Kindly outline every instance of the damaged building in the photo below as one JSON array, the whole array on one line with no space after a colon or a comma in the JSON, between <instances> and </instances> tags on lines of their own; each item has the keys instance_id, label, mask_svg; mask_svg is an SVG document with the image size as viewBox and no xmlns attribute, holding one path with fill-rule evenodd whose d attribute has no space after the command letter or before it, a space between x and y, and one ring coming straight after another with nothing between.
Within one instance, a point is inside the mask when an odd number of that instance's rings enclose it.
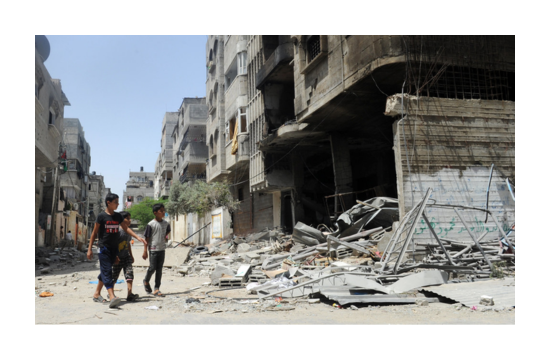
<instances>
[{"instance_id":1,"label":"damaged building","mask_svg":"<svg viewBox=\"0 0 550 350\"><path fill-rule=\"evenodd\" d=\"M207 44L207 90L209 113L207 128L209 155L207 170L207 181L227 181L242 205L233 218L234 234L241 235L271 227L280 227L290 233L298 222L311 226L337 230L336 219L361 201L377 197L396 199L400 219L423 198L428 188L433 189L429 203L467 206L491 210L505 231L514 224L514 201L511 189L515 176L515 37L507 36L294 36L209 36ZM454 211L427 206L427 213L438 234L457 238L466 235ZM496 231L496 225L482 213L464 212L466 222L477 232ZM426 222L421 219L416 238L427 234Z\"/></svg>"},{"instance_id":2,"label":"damaged building","mask_svg":"<svg viewBox=\"0 0 550 350\"><path fill-rule=\"evenodd\" d=\"M401 217L423 197L428 187L433 188L432 200L438 203L492 208L505 230L514 222L514 203L506 182L515 179L515 108L515 38L506 36L256 36L251 39L257 49L249 75L254 84L251 91L260 94L259 114L251 117L251 145L250 187L252 192L280 193L282 205L281 226L292 227L299 221L309 225L329 224L360 200L376 197L397 197ZM459 234L458 230L452 231L456 220L455 215L434 208L427 211L433 215L436 228L447 234ZM483 215L469 215L467 219L478 230L497 230Z\"/></svg>"}]
</instances>

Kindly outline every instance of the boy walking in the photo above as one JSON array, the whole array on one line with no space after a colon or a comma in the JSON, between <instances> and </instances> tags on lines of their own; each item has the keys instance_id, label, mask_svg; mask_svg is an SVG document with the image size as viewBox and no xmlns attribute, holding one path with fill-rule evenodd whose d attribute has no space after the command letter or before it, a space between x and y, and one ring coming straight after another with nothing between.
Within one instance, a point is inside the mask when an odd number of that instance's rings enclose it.
<instances>
[{"instance_id":1,"label":"boy walking","mask_svg":"<svg viewBox=\"0 0 550 350\"><path fill-rule=\"evenodd\" d=\"M141 242L146 246L146 241L136 235L134 231L130 229L128 224L125 222L120 213L114 212L118 207L118 195L111 193L105 197L106 210L98 215L96 221L90 240L87 257L90 261L93 256L92 247L97 235L99 250L98 256L100 264L100 273L98 278L104 285L109 295L110 299L109 307L114 308L120 303L121 299L115 296L113 288L115 281L113 279L112 268L118 254L119 234L119 226L131 236ZM97 291L94 294L94 299L101 297Z\"/></svg>"},{"instance_id":2,"label":"boy walking","mask_svg":"<svg viewBox=\"0 0 550 350\"><path fill-rule=\"evenodd\" d=\"M148 223L144 235L147 241L146 245L144 245L143 259L147 259L148 255L147 249L150 253L149 259L150 265L146 273L145 279L143 281L144 287L146 292L149 293L153 292L149 283L149 282L154 272L155 274L155 282L154 295L159 296L163 296L159 289L161 284L162 271L165 258L166 238L171 231L169 223L163 220L165 213L165 209L163 204L158 203L153 206L154 219Z\"/></svg>"},{"instance_id":3,"label":"boy walking","mask_svg":"<svg viewBox=\"0 0 550 350\"><path fill-rule=\"evenodd\" d=\"M113 280L117 281L119 275L122 269L124 270L124 274L127 284L128 293L127 296L127 301L135 301L139 295L132 293L132 286L134 277L133 270L134 257L133 256L130 242L132 237L121 228L120 231L120 242L118 246L119 253L118 254L119 262L113 265ZM125 211L119 212L128 226L131 224L131 214Z\"/></svg>"}]
</instances>

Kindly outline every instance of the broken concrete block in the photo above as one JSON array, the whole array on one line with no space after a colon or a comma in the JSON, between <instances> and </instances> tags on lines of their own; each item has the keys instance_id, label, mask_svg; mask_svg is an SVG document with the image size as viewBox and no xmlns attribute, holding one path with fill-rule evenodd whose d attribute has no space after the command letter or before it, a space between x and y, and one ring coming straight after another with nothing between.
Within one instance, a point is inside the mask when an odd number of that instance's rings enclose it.
<instances>
[{"instance_id":1,"label":"broken concrete block","mask_svg":"<svg viewBox=\"0 0 550 350\"><path fill-rule=\"evenodd\" d=\"M49 268L44 268L39 271L43 274L49 273L50 272L50 268L48 267Z\"/></svg>"},{"instance_id":2,"label":"broken concrete block","mask_svg":"<svg viewBox=\"0 0 550 350\"><path fill-rule=\"evenodd\" d=\"M482 305L489 306L493 306L494 304L494 302L493 298L489 296L484 295L482 296L481 297L480 304Z\"/></svg>"},{"instance_id":3,"label":"broken concrete block","mask_svg":"<svg viewBox=\"0 0 550 350\"><path fill-rule=\"evenodd\" d=\"M359 308L354 305L351 305L350 308L352 310L358 310Z\"/></svg>"},{"instance_id":4,"label":"broken concrete block","mask_svg":"<svg viewBox=\"0 0 550 350\"><path fill-rule=\"evenodd\" d=\"M242 243L237 246L237 252L240 253L248 252L250 249L250 245L249 245L245 243Z\"/></svg>"},{"instance_id":5,"label":"broken concrete block","mask_svg":"<svg viewBox=\"0 0 550 350\"><path fill-rule=\"evenodd\" d=\"M249 253L245 253L243 257L246 262L249 263L253 260L256 259L256 260L260 259L260 255L252 252L247 252Z\"/></svg>"},{"instance_id":6,"label":"broken concrete block","mask_svg":"<svg viewBox=\"0 0 550 350\"><path fill-rule=\"evenodd\" d=\"M213 272L210 275L212 285L218 285L219 283L219 279L223 276L221 275L235 276L235 272L231 269L227 267L221 265L217 265Z\"/></svg>"},{"instance_id":7,"label":"broken concrete block","mask_svg":"<svg viewBox=\"0 0 550 350\"><path fill-rule=\"evenodd\" d=\"M177 269L177 272L184 275L188 274L189 268L188 266L182 266Z\"/></svg>"}]
</instances>

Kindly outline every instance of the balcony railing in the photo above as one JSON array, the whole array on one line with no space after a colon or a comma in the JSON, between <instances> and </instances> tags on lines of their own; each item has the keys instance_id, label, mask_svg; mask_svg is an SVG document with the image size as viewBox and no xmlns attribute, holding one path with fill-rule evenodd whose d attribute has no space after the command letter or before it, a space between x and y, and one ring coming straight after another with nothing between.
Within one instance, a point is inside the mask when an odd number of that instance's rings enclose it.
<instances>
[{"instance_id":1,"label":"balcony railing","mask_svg":"<svg viewBox=\"0 0 550 350\"><path fill-rule=\"evenodd\" d=\"M184 183L188 181L195 180L206 180L206 172L198 174L190 174L187 172L185 172L185 173L181 175L179 179L180 183Z\"/></svg>"}]
</instances>

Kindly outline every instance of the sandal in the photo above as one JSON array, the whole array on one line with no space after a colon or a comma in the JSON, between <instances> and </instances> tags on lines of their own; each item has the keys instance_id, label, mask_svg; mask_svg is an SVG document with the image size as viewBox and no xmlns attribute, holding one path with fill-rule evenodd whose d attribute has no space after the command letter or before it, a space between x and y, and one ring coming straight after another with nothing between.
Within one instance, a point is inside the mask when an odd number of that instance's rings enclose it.
<instances>
[{"instance_id":1,"label":"sandal","mask_svg":"<svg viewBox=\"0 0 550 350\"><path fill-rule=\"evenodd\" d=\"M131 293L131 295L130 293L126 299L127 301L131 302L136 301L136 300L139 296L140 295L136 294Z\"/></svg>"},{"instance_id":2,"label":"sandal","mask_svg":"<svg viewBox=\"0 0 550 350\"><path fill-rule=\"evenodd\" d=\"M161 290L158 290L154 292L153 295L160 297L164 297L164 295L159 291Z\"/></svg>"},{"instance_id":3,"label":"sandal","mask_svg":"<svg viewBox=\"0 0 550 350\"><path fill-rule=\"evenodd\" d=\"M109 304L109 308L115 308L120 304L121 300L121 298L117 297L115 297L115 298L111 300Z\"/></svg>"},{"instance_id":4,"label":"sandal","mask_svg":"<svg viewBox=\"0 0 550 350\"><path fill-rule=\"evenodd\" d=\"M96 298L97 297L93 297L93 301L96 302L103 303L103 304L107 302L101 295L99 296Z\"/></svg>"},{"instance_id":5,"label":"sandal","mask_svg":"<svg viewBox=\"0 0 550 350\"><path fill-rule=\"evenodd\" d=\"M146 292L150 294L151 292L152 294L153 290L151 288L150 284L149 284L144 280L143 279L143 284Z\"/></svg>"}]
</instances>

